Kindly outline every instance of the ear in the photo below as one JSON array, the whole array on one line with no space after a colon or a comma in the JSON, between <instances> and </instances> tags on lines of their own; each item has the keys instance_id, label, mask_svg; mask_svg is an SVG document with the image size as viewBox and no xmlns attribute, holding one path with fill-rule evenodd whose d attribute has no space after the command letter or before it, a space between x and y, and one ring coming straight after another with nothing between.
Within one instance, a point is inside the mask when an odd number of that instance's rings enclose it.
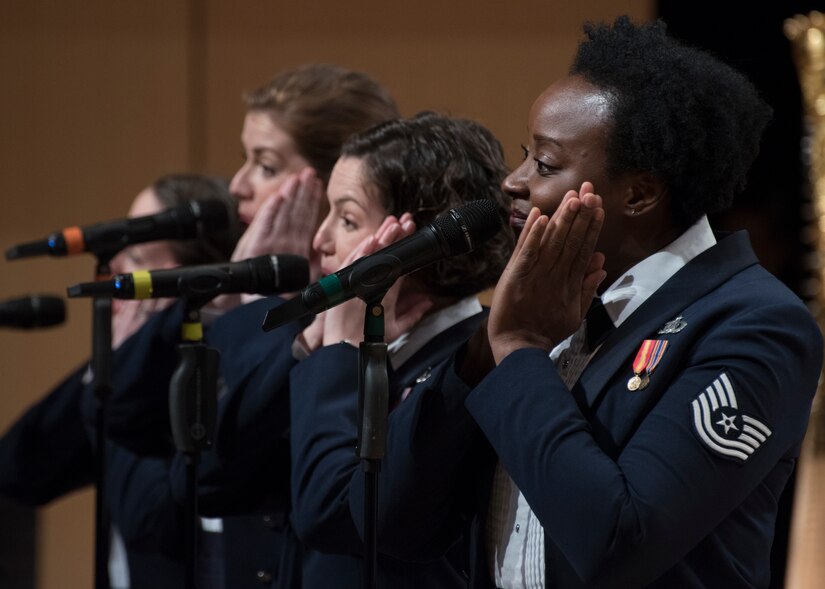
<instances>
[{"instance_id":1,"label":"ear","mask_svg":"<svg viewBox=\"0 0 825 589\"><path fill-rule=\"evenodd\" d=\"M664 182L650 172L636 172L630 176L626 194L625 211L626 215L636 216L649 212L656 208L664 205L666 194L666 188Z\"/></svg>"}]
</instances>

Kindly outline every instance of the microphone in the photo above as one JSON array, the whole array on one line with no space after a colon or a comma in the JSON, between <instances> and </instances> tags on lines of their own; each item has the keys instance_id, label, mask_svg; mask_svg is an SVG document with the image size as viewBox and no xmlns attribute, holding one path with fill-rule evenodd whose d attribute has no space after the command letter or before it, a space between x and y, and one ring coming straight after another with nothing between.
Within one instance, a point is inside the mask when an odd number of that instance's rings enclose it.
<instances>
[{"instance_id":1,"label":"microphone","mask_svg":"<svg viewBox=\"0 0 825 589\"><path fill-rule=\"evenodd\" d=\"M99 256L104 255L112 256L130 245L164 239L187 239L200 237L208 232L227 229L229 222L229 216L226 206L218 200L193 200L183 205L169 209L156 214L132 218L125 218L82 227L76 226L64 228L49 235L46 239L15 245L5 252L7 261L39 255L64 256L88 252Z\"/></svg>"},{"instance_id":2,"label":"microphone","mask_svg":"<svg viewBox=\"0 0 825 589\"><path fill-rule=\"evenodd\" d=\"M262 325L263 331L269 331L305 315L321 312L356 296L365 299L384 293L401 276L444 258L470 252L480 244L494 236L501 228L502 220L495 202L484 199L469 202L461 207L452 209L436 218L433 222L415 233L370 255L365 257L305 288L300 295L268 312Z\"/></svg>"},{"instance_id":3,"label":"microphone","mask_svg":"<svg viewBox=\"0 0 825 589\"><path fill-rule=\"evenodd\" d=\"M299 256L289 255L268 256L263 255L238 262L201 265L162 270L146 271L115 275L112 279L78 284L68 288L68 297L111 297L121 299L171 298L182 297L192 300L208 300L220 294L245 293L268 295L298 290L309 283L309 265L307 260Z\"/></svg>"},{"instance_id":4,"label":"microphone","mask_svg":"<svg viewBox=\"0 0 825 589\"><path fill-rule=\"evenodd\" d=\"M65 319L65 303L61 297L43 295L33 295L0 302L0 326L26 329L52 326L61 324Z\"/></svg>"}]
</instances>

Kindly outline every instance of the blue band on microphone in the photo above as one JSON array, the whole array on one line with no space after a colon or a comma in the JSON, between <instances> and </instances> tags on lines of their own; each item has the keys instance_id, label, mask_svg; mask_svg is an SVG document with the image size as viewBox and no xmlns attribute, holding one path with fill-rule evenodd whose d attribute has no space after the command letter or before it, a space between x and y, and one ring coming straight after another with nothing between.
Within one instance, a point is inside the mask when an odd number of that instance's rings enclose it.
<instances>
[{"instance_id":1,"label":"blue band on microphone","mask_svg":"<svg viewBox=\"0 0 825 589\"><path fill-rule=\"evenodd\" d=\"M330 274L320 279L319 284L323 290L329 301L330 306L336 305L347 299L342 296L343 288L337 274Z\"/></svg>"}]
</instances>

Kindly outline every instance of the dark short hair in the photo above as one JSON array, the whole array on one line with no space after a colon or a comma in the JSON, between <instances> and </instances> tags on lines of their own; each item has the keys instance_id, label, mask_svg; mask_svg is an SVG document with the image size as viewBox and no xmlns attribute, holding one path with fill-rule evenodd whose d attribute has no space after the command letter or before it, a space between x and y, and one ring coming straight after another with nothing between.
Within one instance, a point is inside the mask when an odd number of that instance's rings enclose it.
<instances>
[{"instance_id":1,"label":"dark short hair","mask_svg":"<svg viewBox=\"0 0 825 589\"><path fill-rule=\"evenodd\" d=\"M169 245L176 262L183 266L187 265L215 263L229 260L240 236L241 232L237 214L237 201L230 196L228 189L228 181L224 178L206 176L194 174L170 174L157 179L151 187L160 205L165 209L183 205L193 200L216 200L224 203L229 212L230 220L228 228L223 231L213 231L199 239L170 241Z\"/></svg>"},{"instance_id":2,"label":"dark short hair","mask_svg":"<svg viewBox=\"0 0 825 589\"><path fill-rule=\"evenodd\" d=\"M387 213L398 216L410 211L418 228L432 222L437 215L473 200L488 199L497 203L504 225L497 236L467 255L444 259L419 271L414 275L429 291L438 296L461 297L479 292L494 285L506 264L513 247L512 233L506 223L510 209L510 199L501 190L501 183L507 173L501 146L491 132L477 122L424 112L412 118L389 121L350 138L342 147L342 157L360 158L363 162L368 191L372 189Z\"/></svg>"},{"instance_id":3,"label":"dark short hair","mask_svg":"<svg viewBox=\"0 0 825 589\"><path fill-rule=\"evenodd\" d=\"M585 24L586 38L580 45L570 72L607 91L613 102L611 137L607 146L608 172L648 171L665 183L678 225L687 227L703 215L719 212L731 206L734 195L745 188L747 173L758 153L762 134L772 114L770 107L761 99L752 83L743 75L706 52L686 46L667 36L665 23L636 25L623 15L612 26Z\"/></svg>"},{"instance_id":4,"label":"dark short hair","mask_svg":"<svg viewBox=\"0 0 825 589\"><path fill-rule=\"evenodd\" d=\"M245 95L247 110L267 113L295 142L298 153L308 161L325 184L340 153L341 146L350 135L399 116L396 104L387 90L367 74L328 64L309 64L281 73L270 82Z\"/></svg>"}]
</instances>

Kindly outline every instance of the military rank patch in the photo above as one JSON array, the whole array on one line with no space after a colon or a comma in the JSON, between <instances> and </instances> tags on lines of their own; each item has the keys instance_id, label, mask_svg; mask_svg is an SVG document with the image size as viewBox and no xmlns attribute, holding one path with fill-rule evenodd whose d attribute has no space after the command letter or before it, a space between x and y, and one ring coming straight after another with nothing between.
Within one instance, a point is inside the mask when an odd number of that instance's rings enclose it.
<instances>
[{"instance_id":1,"label":"military rank patch","mask_svg":"<svg viewBox=\"0 0 825 589\"><path fill-rule=\"evenodd\" d=\"M695 430L702 442L714 452L728 458L744 463L771 435L771 429L759 420L744 414L739 410L735 392L729 378L726 373L722 373L702 392L692 401L693 421Z\"/></svg>"}]
</instances>

